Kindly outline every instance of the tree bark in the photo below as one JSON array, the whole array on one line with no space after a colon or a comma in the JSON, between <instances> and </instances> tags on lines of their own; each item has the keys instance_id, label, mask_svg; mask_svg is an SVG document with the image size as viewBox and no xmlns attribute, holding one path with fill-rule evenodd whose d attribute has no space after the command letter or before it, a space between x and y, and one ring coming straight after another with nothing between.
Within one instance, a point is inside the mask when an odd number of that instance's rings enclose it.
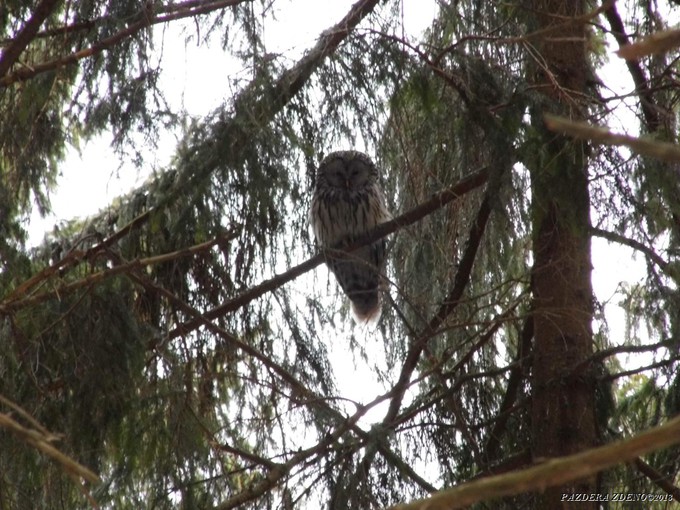
<instances>
[{"instance_id":1,"label":"tree bark","mask_svg":"<svg viewBox=\"0 0 680 510\"><path fill-rule=\"evenodd\" d=\"M534 341L532 375L532 452L534 461L571 454L596 445L594 381L586 364L580 364L593 353L591 320L593 315L589 230L590 226L586 144L549 132L545 127L543 115L550 112L576 119L584 118L587 69L586 54L586 36L584 24L574 19L584 14L584 2L580 0L532 0L533 29L540 35L533 39L535 51L529 64L530 80L539 92L539 98L532 109L532 123L536 133L536 142L530 165L532 193L533 248L534 262L532 277L534 320ZM563 508L596 509L596 503L563 501L563 493L596 493L596 482L592 478L547 490L540 496L536 508L554 509ZM578 365L586 368L575 370Z\"/></svg>"}]
</instances>

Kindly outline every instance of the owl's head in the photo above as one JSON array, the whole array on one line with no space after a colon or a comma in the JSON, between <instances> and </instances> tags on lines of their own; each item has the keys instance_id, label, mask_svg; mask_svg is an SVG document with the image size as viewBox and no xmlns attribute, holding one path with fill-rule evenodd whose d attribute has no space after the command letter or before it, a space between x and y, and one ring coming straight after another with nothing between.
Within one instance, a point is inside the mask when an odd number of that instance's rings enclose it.
<instances>
[{"instance_id":1,"label":"owl's head","mask_svg":"<svg viewBox=\"0 0 680 510\"><path fill-rule=\"evenodd\" d=\"M327 186L337 190L356 191L363 190L375 184L377 180L378 176L377 170L371 159L365 154L357 151L338 151L330 154L324 158L319 167L317 174L317 186Z\"/></svg>"}]
</instances>

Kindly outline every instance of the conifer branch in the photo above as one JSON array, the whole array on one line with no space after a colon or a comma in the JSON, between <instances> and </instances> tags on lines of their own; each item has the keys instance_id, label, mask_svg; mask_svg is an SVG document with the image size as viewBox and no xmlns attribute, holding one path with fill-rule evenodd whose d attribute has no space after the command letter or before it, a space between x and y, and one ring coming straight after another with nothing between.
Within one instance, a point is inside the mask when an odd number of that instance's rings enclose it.
<instances>
[{"instance_id":1,"label":"conifer branch","mask_svg":"<svg viewBox=\"0 0 680 510\"><path fill-rule=\"evenodd\" d=\"M139 283L150 285L184 311L191 315L205 327L213 333L227 341L233 346L254 357L279 376L303 402L306 406L319 409L334 419L337 427L334 433L328 435L314 447L297 453L285 464L270 464L268 476L256 486L247 489L218 506L219 510L231 508L260 496L267 490L273 487L294 467L334 443L347 432L351 431L364 441L356 445L357 449L371 441L370 435L357 425L358 420L372 408L391 397L394 390L379 396L366 405L358 406L354 415L347 417L327 403L325 398L309 389L287 370L271 359L230 333L216 325L198 311L169 292L152 283L148 278L142 277ZM435 488L419 475L385 444L379 442L376 446L386 460L399 470L405 477L414 481L429 493L435 492Z\"/></svg>"},{"instance_id":2,"label":"conifer branch","mask_svg":"<svg viewBox=\"0 0 680 510\"><path fill-rule=\"evenodd\" d=\"M568 135L580 139L590 140L609 145L626 146L635 152L641 155L653 157L663 161L675 163L680 162L680 147L674 144L614 133L605 128L597 127L585 122L570 120L562 117L546 114L545 119L546 126L552 131Z\"/></svg>"},{"instance_id":3,"label":"conifer branch","mask_svg":"<svg viewBox=\"0 0 680 510\"><path fill-rule=\"evenodd\" d=\"M646 56L664 53L679 46L680 46L680 30L676 29L666 30L654 33L634 43L623 46L616 52L620 57L629 60L638 60Z\"/></svg>"},{"instance_id":4,"label":"conifer branch","mask_svg":"<svg viewBox=\"0 0 680 510\"><path fill-rule=\"evenodd\" d=\"M39 431L27 428L18 423L8 415L4 413L0 413L0 427L4 428L19 437L25 442L61 465L66 471L92 483L97 483L100 481L98 476L94 473L57 449L49 443L53 438L50 436L47 437Z\"/></svg>"},{"instance_id":5,"label":"conifer branch","mask_svg":"<svg viewBox=\"0 0 680 510\"><path fill-rule=\"evenodd\" d=\"M353 5L348 14L338 23L323 33L316 45L293 66L282 73L271 89L277 93L266 96L258 96L259 77L254 78L239 95L235 101L237 106L232 117L219 122L222 134L227 133L233 160L238 160L243 148L247 146L254 133L270 122L273 118L304 85L321 62L333 52L361 20L372 11L379 0L362 0ZM91 260L100 252L105 251L127 235L147 223L155 211L161 210L179 196L186 193L187 186L194 185L210 176L214 170L224 163L216 157L212 139L195 149L205 149L199 170L185 178L177 178L175 185L154 207L138 215L126 225L110 236L87 250L82 258L58 261L45 271L55 274L58 270L73 267L83 260ZM224 4L236 4L245 0L226 0ZM320 263L320 259L316 263L308 266L307 271ZM242 129L243 125L249 126L251 129ZM207 9L207 5L202 5L202 9ZM178 16L183 13L174 13Z\"/></svg>"},{"instance_id":6,"label":"conifer branch","mask_svg":"<svg viewBox=\"0 0 680 510\"><path fill-rule=\"evenodd\" d=\"M636 88L647 129L652 133L658 130L661 125L661 122L651 89L640 64L634 60L626 60L626 65ZM604 12L612 33L618 44L620 49L630 44L630 40L627 34L622 20L617 8L616 3L611 3Z\"/></svg>"},{"instance_id":7,"label":"conifer branch","mask_svg":"<svg viewBox=\"0 0 680 510\"><path fill-rule=\"evenodd\" d=\"M212 11L239 4L250 0L221 0L204 4L192 9L184 9L165 15L155 15L152 9L140 12L139 19L124 29L109 37L103 39L89 47L50 61L27 66L8 75L0 74L0 87L4 87L19 81L25 81L37 75L48 71L52 71L78 62L83 59L99 54L138 32L153 25L163 23L207 13Z\"/></svg>"},{"instance_id":8,"label":"conifer branch","mask_svg":"<svg viewBox=\"0 0 680 510\"><path fill-rule=\"evenodd\" d=\"M661 269L666 272L670 264L666 261L651 248L648 246L634 239L629 238L618 233L594 227L591 230L593 235L607 240L608 241L624 245L641 252Z\"/></svg>"},{"instance_id":9,"label":"conifer branch","mask_svg":"<svg viewBox=\"0 0 680 510\"><path fill-rule=\"evenodd\" d=\"M673 497L676 502L680 502L680 487L674 485L669 478L638 457L634 461L636 468L643 474L655 485L660 488L665 492Z\"/></svg>"},{"instance_id":10,"label":"conifer branch","mask_svg":"<svg viewBox=\"0 0 680 510\"><path fill-rule=\"evenodd\" d=\"M412 375L416 368L421 355L429 340L458 305L469 280L477 251L491 211L490 198L488 194L483 200L469 233L467 245L460 262L451 290L441 304L439 309L419 337L413 341L404 360L399 378L395 387L397 391L391 402L383 422L388 423L394 420L398 414L407 387Z\"/></svg>"},{"instance_id":11,"label":"conifer branch","mask_svg":"<svg viewBox=\"0 0 680 510\"><path fill-rule=\"evenodd\" d=\"M680 355L671 355L669 358L633 369L611 374L601 377L601 380L607 382L615 380L620 378L627 377L658 368L667 367L671 364L680 360ZM674 342L673 347L677 346L677 342Z\"/></svg>"},{"instance_id":12,"label":"conifer branch","mask_svg":"<svg viewBox=\"0 0 680 510\"><path fill-rule=\"evenodd\" d=\"M482 458L491 461L496 459L500 450L501 442L500 440L506 429L507 423L511 415L508 411L515 405L522 379L526 371L526 363L522 363L523 359L528 356L531 349L531 344L533 337L533 318L530 316L525 319L520 336L520 344L518 347L515 360L518 364L511 369L503 399L497 414L498 418L488 435Z\"/></svg>"},{"instance_id":13,"label":"conifer branch","mask_svg":"<svg viewBox=\"0 0 680 510\"><path fill-rule=\"evenodd\" d=\"M488 501L502 497L533 491L539 492L548 487L563 485L573 481L583 479L620 463L630 461L640 456L680 443L680 416L669 420L666 424L650 429L631 438L588 450L577 454L551 459L538 465L519 471L472 481L440 492L431 497L410 503L393 506L390 510L450 510L467 507L481 501Z\"/></svg>"},{"instance_id":14,"label":"conifer branch","mask_svg":"<svg viewBox=\"0 0 680 510\"><path fill-rule=\"evenodd\" d=\"M4 77L12 66L16 61L24 50L37 34L40 27L44 21L56 7L60 0L42 0L35 9L31 16L14 40L0 55L0 77Z\"/></svg>"},{"instance_id":15,"label":"conifer branch","mask_svg":"<svg viewBox=\"0 0 680 510\"><path fill-rule=\"evenodd\" d=\"M195 255L208 250L214 246L228 241L234 238L236 234L232 233L194 246L155 256L130 261L114 267L93 273L79 280L64 284L50 291L23 298L18 298L30 288L37 285L56 273L61 264L55 264L56 268L51 266L23 284L0 304L0 313L7 313L11 311L38 304L52 298L62 297L82 288L118 275L128 273L136 269L168 262L176 259ZM78 259L84 258L83 253L77 251L72 253L71 257Z\"/></svg>"},{"instance_id":16,"label":"conifer branch","mask_svg":"<svg viewBox=\"0 0 680 510\"><path fill-rule=\"evenodd\" d=\"M246 2L254 0L240 0L236 4L231 0L227 0L226 5L224 0L190 0L183 2L170 4L166 5L154 6L154 11L156 14L165 13L175 13L192 9L193 14L204 14L211 11ZM65 25L40 31L35 35L34 39L51 37L64 35L76 32L90 30L94 28L99 24L116 20L120 18L108 15L89 19L74 23L70 25ZM0 40L0 46L5 46L13 43L17 37ZM133 17L138 18L143 15L146 11L142 11Z\"/></svg>"}]
</instances>

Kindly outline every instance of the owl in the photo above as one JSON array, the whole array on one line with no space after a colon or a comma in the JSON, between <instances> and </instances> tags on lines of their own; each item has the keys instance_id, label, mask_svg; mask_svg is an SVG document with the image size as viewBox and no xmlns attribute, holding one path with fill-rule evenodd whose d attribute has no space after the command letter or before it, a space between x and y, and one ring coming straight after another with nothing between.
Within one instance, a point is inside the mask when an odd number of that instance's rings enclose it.
<instances>
[{"instance_id":1,"label":"owl","mask_svg":"<svg viewBox=\"0 0 680 510\"><path fill-rule=\"evenodd\" d=\"M323 248L330 248L340 241L355 239L391 217L386 207L383 193L380 186L377 168L367 155L356 151L340 151L329 154L321 163L317 171L309 218L318 245ZM380 290L386 255L386 241L382 239L339 258L330 256L327 260L327 264L351 302L354 316L358 323L376 323L381 313Z\"/></svg>"}]
</instances>

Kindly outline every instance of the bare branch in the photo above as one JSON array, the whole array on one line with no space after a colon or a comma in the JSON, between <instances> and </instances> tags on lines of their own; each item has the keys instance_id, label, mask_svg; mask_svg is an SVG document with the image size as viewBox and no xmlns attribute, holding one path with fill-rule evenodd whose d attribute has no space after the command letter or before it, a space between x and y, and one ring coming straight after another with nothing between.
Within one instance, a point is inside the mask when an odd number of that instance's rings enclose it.
<instances>
[{"instance_id":1,"label":"bare branch","mask_svg":"<svg viewBox=\"0 0 680 510\"><path fill-rule=\"evenodd\" d=\"M651 248L644 244L636 240L629 238L617 233L593 227L592 230L593 235L600 237L609 241L618 243L627 246L643 253L648 258L666 272L669 264Z\"/></svg>"},{"instance_id":2,"label":"bare branch","mask_svg":"<svg viewBox=\"0 0 680 510\"><path fill-rule=\"evenodd\" d=\"M190 0L180 3L174 3L166 5L154 6L154 11L156 14L165 13L174 13L191 9L200 8L204 10L193 10L194 14L204 14L213 10L218 10L226 6L236 5L231 0L225 5L224 0ZM90 30L99 24L118 19L116 16L106 15L71 24L48 29L37 33L34 39L60 36L76 32ZM0 47L8 45L14 42L17 38L7 38L0 41ZM147 11L142 11L135 16L135 19L148 14ZM248 2L253 0L240 0L240 3Z\"/></svg>"},{"instance_id":3,"label":"bare branch","mask_svg":"<svg viewBox=\"0 0 680 510\"><path fill-rule=\"evenodd\" d=\"M473 264L491 211L490 198L488 194L483 200L468 236L468 243L461 259L451 290L442 303L438 311L418 338L414 339L404 360L398 381L395 386L396 393L391 402L383 422L388 423L393 421L400 409L404 394L422 353L433 334L458 305L469 280Z\"/></svg>"},{"instance_id":4,"label":"bare branch","mask_svg":"<svg viewBox=\"0 0 680 510\"><path fill-rule=\"evenodd\" d=\"M521 362L531 349L531 344L533 337L533 317L529 316L525 320L522 330L520 340L520 344L517 351L515 360L519 363L511 370L504 397L498 412L499 418L488 435L483 458L492 461L497 458L500 448L500 440L504 432L510 416L509 410L514 406L519 390L526 366Z\"/></svg>"},{"instance_id":5,"label":"bare branch","mask_svg":"<svg viewBox=\"0 0 680 510\"><path fill-rule=\"evenodd\" d=\"M671 356L670 358L639 367L638 368L612 374L602 377L602 381L612 381L619 378L627 377L658 368L667 367L679 359L678 356Z\"/></svg>"},{"instance_id":6,"label":"bare branch","mask_svg":"<svg viewBox=\"0 0 680 510\"><path fill-rule=\"evenodd\" d=\"M18 299L27 289L40 283L56 272L56 270L43 271L20 286L0 304L0 313L4 313L43 302L51 298L62 297L82 288L86 287L117 275L124 274L139 268L162 263L184 257L192 256L210 249L215 245L225 242L232 238L228 235L193 246L172 252L142 259L134 260L108 269L93 273L82 279L61 285L55 289L22 299ZM77 259L84 257L82 252L74 252L70 256Z\"/></svg>"}]
</instances>

